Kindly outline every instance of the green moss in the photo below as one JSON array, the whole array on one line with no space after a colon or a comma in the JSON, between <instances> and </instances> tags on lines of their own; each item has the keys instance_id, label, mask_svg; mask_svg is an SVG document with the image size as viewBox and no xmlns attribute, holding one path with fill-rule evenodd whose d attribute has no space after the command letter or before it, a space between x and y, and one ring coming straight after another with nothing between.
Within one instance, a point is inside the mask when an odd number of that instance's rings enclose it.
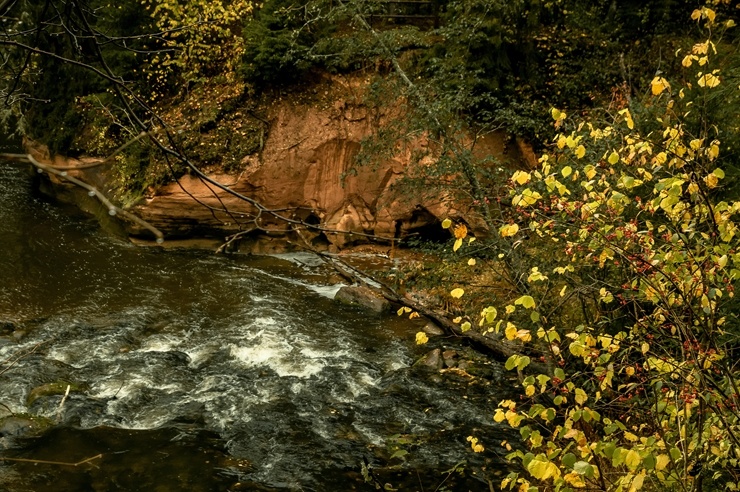
<instances>
[{"instance_id":1,"label":"green moss","mask_svg":"<svg viewBox=\"0 0 740 492\"><path fill-rule=\"evenodd\" d=\"M87 390L87 386L79 383L72 383L65 381L59 381L41 385L32 389L27 397L26 402L27 406L31 405L38 399L42 397L56 395L63 395L66 393L68 386L70 389L70 393L75 392L79 393Z\"/></svg>"}]
</instances>

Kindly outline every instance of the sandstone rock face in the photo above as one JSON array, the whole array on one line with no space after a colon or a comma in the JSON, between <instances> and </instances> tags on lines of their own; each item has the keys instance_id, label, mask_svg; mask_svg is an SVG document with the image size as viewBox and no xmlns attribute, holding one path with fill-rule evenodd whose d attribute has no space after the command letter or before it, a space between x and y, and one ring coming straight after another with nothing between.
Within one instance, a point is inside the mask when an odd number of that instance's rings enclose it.
<instances>
[{"instance_id":1,"label":"sandstone rock face","mask_svg":"<svg viewBox=\"0 0 740 492\"><path fill-rule=\"evenodd\" d=\"M243 170L237 174L210 173L208 177L230 188L235 193L231 194L194 176L187 176L156 191L130 211L160 229L168 239L204 236L221 238L234 233L255 229L253 234L244 234L246 249L253 251L264 249L265 238L273 244L290 241L298 245L306 241L321 249L339 250L368 240L368 235L396 238L433 227L446 216L463 216L446 196L420 199L399 195L392 187L402 176L411 159L411 150L377 166L356 167L355 160L363 139L373 133L382 117L360 103L337 100L330 104L301 103L293 99L286 99L272 105L268 111L269 130L261 153L242 157ZM502 161L522 162L522 156L516 144L507 150L505 134L489 134L476 143L477 152L492 154ZM263 211L259 215L255 207L235 194L251 198L282 217L320 226L324 230L304 230L300 235L290 232L289 224L272 214ZM105 186L99 170L73 171L75 176ZM127 232L133 236L147 237L150 233L135 224L126 224ZM261 247L249 238L262 236Z\"/></svg>"}]
</instances>

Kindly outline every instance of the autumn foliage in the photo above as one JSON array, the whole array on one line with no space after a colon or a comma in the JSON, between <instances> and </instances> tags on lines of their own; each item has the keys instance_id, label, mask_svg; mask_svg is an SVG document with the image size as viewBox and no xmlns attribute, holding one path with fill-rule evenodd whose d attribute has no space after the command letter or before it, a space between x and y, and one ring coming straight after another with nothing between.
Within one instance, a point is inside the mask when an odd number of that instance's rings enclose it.
<instances>
[{"instance_id":1,"label":"autumn foliage","mask_svg":"<svg viewBox=\"0 0 740 492\"><path fill-rule=\"evenodd\" d=\"M649 99L639 115L629 106L615 110L608 121L576 121L559 108L551 111L558 135L536 171L516 171L509 182L511 207L499 210L500 226L494 241L508 245L508 253L501 253L496 268L519 270L509 275L522 280L509 291L509 302L483 307L474 323L480 331L521 343L521 353L508 359L506 368L519 373L522 399L502 401L492 419L519 429L523 448L510 448L507 458L520 466L503 481L502 488L525 491L548 490L737 490L740 485L740 369L735 360L740 344L734 291L740 274L737 220L740 202L725 200L723 150L717 127L708 118L705 105L722 90L739 91L727 85L714 42L733 22L720 23L713 10L702 7L691 16L710 37L678 55L684 71L681 77L655 76L649 88ZM534 360L547 367L547 371L531 371ZM455 250L465 244L457 229ZM464 291L458 286L451 295L462 298ZM489 449L499 443L476 443Z\"/></svg>"}]
</instances>

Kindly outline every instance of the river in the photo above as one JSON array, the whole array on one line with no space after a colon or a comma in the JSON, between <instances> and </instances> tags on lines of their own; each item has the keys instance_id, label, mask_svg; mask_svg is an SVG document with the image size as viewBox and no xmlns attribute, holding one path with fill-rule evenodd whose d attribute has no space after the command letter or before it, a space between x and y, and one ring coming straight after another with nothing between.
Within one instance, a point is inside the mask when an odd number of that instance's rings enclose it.
<instances>
[{"instance_id":1,"label":"river","mask_svg":"<svg viewBox=\"0 0 740 492\"><path fill-rule=\"evenodd\" d=\"M36 194L27 167L0 161L0 416L6 419L0 443L0 460L0 490L19 492L99 491L374 490L378 483L400 490L489 490L487 477L503 474L500 442L512 437L491 420L503 382L500 366L487 365L484 378L412 368L413 362L432 347L456 346L442 338L423 348L413 344L418 325L393 316L380 316L336 303L332 298L337 288L319 259L305 253L278 257L217 256L208 252L139 247L102 232L95 220ZM487 447L486 453L473 454L466 436L477 435ZM41 431L27 433L8 424L8 415L18 428L35 418ZM73 389L65 399L62 393L68 384ZM367 463L373 472L362 476Z\"/></svg>"}]
</instances>

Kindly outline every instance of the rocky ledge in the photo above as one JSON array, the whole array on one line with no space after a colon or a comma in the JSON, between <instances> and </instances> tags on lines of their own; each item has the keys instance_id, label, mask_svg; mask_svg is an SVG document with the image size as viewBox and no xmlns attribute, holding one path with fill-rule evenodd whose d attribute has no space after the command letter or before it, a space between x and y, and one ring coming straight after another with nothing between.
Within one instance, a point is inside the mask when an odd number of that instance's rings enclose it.
<instances>
[{"instance_id":1,"label":"rocky ledge","mask_svg":"<svg viewBox=\"0 0 740 492\"><path fill-rule=\"evenodd\" d=\"M261 152L243 157L239 174L227 174L217 170L207 173L208 177L284 216L317 226L323 230L307 230L300 237L285 232L287 225L269 214L262 214L259 230L247 234L253 227L254 206L190 174L154 191L128 210L163 232L166 239L210 237L221 241L224 237L242 232L244 237L232 247L253 252L283 250L286 244L306 242L319 249L338 250L370 240L366 235L395 238L441 230L438 225L441 218L464 215L445 196L417 199L399 193L394 186L403 176L415 153L428 145L422 138L417 141L415 147L379 165L357 167L354 162L363 140L377 130L383 118L364 105L339 99L330 104L319 105L287 99L270 105L267 116L269 130ZM83 168L90 161L51 157L42 146L30 145L29 151L39 160L55 166L69 168L68 174L104 190L108 189L105 166ZM477 151L519 167L533 158L526 145L507 145L506 135L502 132L486 135L476 142ZM66 201L71 201L93 212L95 206L84 190L78 190L58 176L48 175L52 185L45 190ZM149 231L134 223L125 222L122 232L138 239L150 237Z\"/></svg>"}]
</instances>

